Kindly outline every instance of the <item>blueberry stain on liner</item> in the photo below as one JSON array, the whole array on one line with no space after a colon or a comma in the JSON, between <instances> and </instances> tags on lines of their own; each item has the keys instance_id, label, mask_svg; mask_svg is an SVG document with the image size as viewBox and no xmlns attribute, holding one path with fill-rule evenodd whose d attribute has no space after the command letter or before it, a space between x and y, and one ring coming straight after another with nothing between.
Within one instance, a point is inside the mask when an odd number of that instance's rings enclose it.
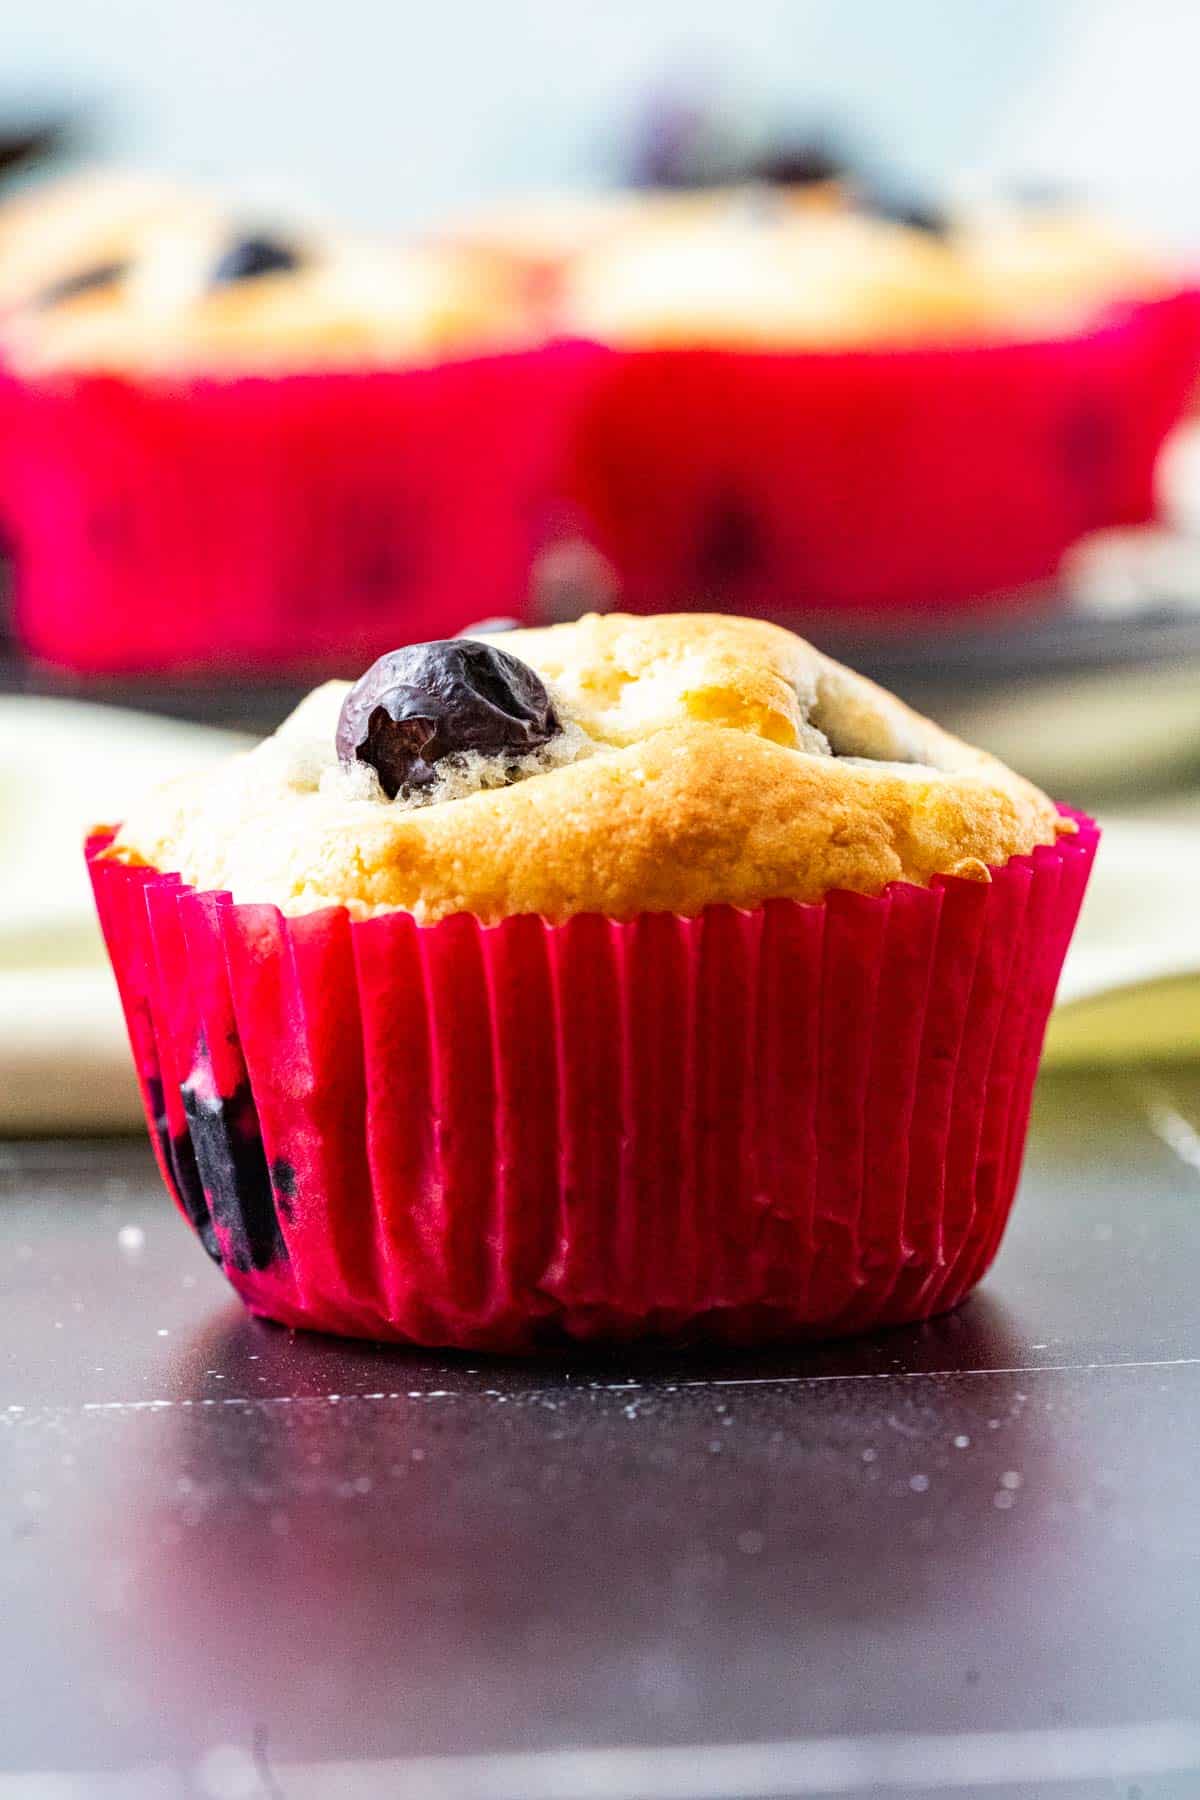
<instances>
[{"instance_id":1,"label":"blueberry stain on liner","mask_svg":"<svg viewBox=\"0 0 1200 1800\"><path fill-rule=\"evenodd\" d=\"M219 1264L221 1257L209 1207L197 1166L191 1137L186 1131L176 1135L171 1133L166 1114L164 1089L161 1078L156 1075L145 1078L153 1128L170 1188L209 1257Z\"/></svg>"},{"instance_id":2,"label":"blueberry stain on liner","mask_svg":"<svg viewBox=\"0 0 1200 1800\"><path fill-rule=\"evenodd\" d=\"M546 689L533 669L497 646L461 637L407 646L380 657L351 688L342 706L336 734L337 755L342 763L364 762L373 768L387 797L431 786L438 778L440 762L471 753L517 760L547 743L562 729Z\"/></svg>"},{"instance_id":3,"label":"blueberry stain on liner","mask_svg":"<svg viewBox=\"0 0 1200 1800\"><path fill-rule=\"evenodd\" d=\"M180 1088L200 1187L209 1212L220 1259L238 1271L263 1270L288 1258L277 1211L276 1188L283 1194L288 1211L295 1184L291 1166L282 1162L268 1167L258 1115L249 1083L243 1081L229 1097L216 1093L207 1059L202 1056Z\"/></svg>"}]
</instances>

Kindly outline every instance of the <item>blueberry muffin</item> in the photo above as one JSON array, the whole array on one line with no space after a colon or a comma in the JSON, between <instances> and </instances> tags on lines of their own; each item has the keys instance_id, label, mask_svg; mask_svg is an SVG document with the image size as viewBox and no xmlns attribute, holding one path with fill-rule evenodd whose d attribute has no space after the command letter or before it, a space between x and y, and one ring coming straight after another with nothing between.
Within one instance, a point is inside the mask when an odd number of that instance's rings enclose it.
<instances>
[{"instance_id":1,"label":"blueberry muffin","mask_svg":"<svg viewBox=\"0 0 1200 1800\"><path fill-rule=\"evenodd\" d=\"M342 654L365 660L407 635L435 636L465 622L464 593L490 611L510 611L527 586L551 479L562 404L553 366L530 347L531 313L516 269L461 246L378 242L320 230L263 228L219 214L160 221L121 259L78 263L61 281L0 318L1 478L20 571L13 616L28 653L76 671L144 674L200 670L306 674Z\"/></svg>"},{"instance_id":2,"label":"blueberry muffin","mask_svg":"<svg viewBox=\"0 0 1200 1800\"><path fill-rule=\"evenodd\" d=\"M673 610L690 593L707 607L799 621L820 612L927 615L985 606L1052 578L1069 545L1097 526L1140 522L1152 515L1154 459L1191 393L1200 359L1200 301L1178 269L1115 227L1059 204L958 212L851 181L818 207L804 185L733 191L677 213L650 210L569 258L558 285L558 329L595 347L593 374L564 458L568 495L633 611Z\"/></svg>"},{"instance_id":3,"label":"blueberry muffin","mask_svg":"<svg viewBox=\"0 0 1200 1800\"><path fill-rule=\"evenodd\" d=\"M992 1261L1013 1195L1042 1033L1095 844L1095 828L784 630L715 616L607 618L549 629L408 645L309 697L273 738L211 774L170 784L89 845L90 864L162 1169L181 1210L251 1309L290 1324L420 1343L519 1350L566 1338L703 1337L743 1342L841 1332L927 1315L959 1301Z\"/></svg>"}]
</instances>

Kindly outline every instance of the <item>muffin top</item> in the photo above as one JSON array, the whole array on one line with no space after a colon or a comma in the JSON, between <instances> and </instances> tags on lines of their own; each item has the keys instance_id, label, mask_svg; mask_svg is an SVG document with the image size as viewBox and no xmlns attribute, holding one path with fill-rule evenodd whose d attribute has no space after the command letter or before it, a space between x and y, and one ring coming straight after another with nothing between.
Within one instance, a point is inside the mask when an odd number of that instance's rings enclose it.
<instances>
[{"instance_id":1,"label":"muffin top","mask_svg":"<svg viewBox=\"0 0 1200 1800\"><path fill-rule=\"evenodd\" d=\"M25 375L102 371L146 374L275 372L380 364L413 364L522 340L528 331L515 270L467 249L423 244L393 244L325 233L253 228L214 212L210 217L183 216L143 231L133 252L122 261L80 270L11 315L3 330L3 347L11 363Z\"/></svg>"},{"instance_id":2,"label":"muffin top","mask_svg":"<svg viewBox=\"0 0 1200 1800\"><path fill-rule=\"evenodd\" d=\"M574 257L562 278L562 318L566 330L631 347L838 348L969 342L1078 330L1107 304L1151 297L1173 286L1171 271L1136 240L1079 212L1025 209L954 217L896 209L894 216L846 200L822 206L796 204L773 191L728 196L720 203L676 213L652 210Z\"/></svg>"},{"instance_id":3,"label":"muffin top","mask_svg":"<svg viewBox=\"0 0 1200 1800\"><path fill-rule=\"evenodd\" d=\"M215 769L162 786L126 818L109 855L180 874L189 884L299 913L337 903L359 918L399 908L428 923L461 911L491 923L511 914L631 916L648 909L693 913L714 902L753 906L774 896L814 902L838 887L874 895L896 880L925 885L942 873L987 881L988 868L1075 829L1043 794L991 757L960 742L788 631L764 622L703 614L635 618L612 614L545 629L466 637L403 649L378 662L354 684L334 680L312 692L273 737Z\"/></svg>"},{"instance_id":4,"label":"muffin top","mask_svg":"<svg viewBox=\"0 0 1200 1800\"><path fill-rule=\"evenodd\" d=\"M1176 282L1168 260L1128 229L1071 204L983 209L962 217L955 225L954 245L966 268L987 296L996 320L1010 319L1029 326L1063 324L1113 302L1151 298L1169 290Z\"/></svg>"},{"instance_id":5,"label":"muffin top","mask_svg":"<svg viewBox=\"0 0 1200 1800\"><path fill-rule=\"evenodd\" d=\"M1075 331L1111 303L1151 297L1176 285L1167 263L1119 228L1065 206L1005 207L955 216L859 194L851 183L686 191L631 191L530 203L460 222L429 241L405 244L241 221L215 199L150 179L110 173L38 188L0 208L0 354L21 373L231 374L423 363L565 335L639 348L834 349L970 342Z\"/></svg>"},{"instance_id":6,"label":"muffin top","mask_svg":"<svg viewBox=\"0 0 1200 1800\"><path fill-rule=\"evenodd\" d=\"M97 277L109 272L110 278L129 265L147 236L173 222L187 221L201 230L215 217L216 207L208 197L158 178L119 170L96 170L84 175L32 185L0 205L0 312L52 297L58 292L97 285Z\"/></svg>"}]
</instances>

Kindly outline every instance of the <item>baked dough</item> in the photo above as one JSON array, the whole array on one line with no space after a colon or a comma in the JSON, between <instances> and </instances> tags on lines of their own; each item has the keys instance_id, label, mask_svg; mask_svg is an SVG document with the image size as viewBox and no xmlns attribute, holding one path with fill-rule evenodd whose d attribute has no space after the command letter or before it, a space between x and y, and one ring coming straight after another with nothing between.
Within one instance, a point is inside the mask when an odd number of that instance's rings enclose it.
<instances>
[{"instance_id":1,"label":"baked dough","mask_svg":"<svg viewBox=\"0 0 1200 1800\"><path fill-rule=\"evenodd\" d=\"M1074 830L1049 799L998 761L954 738L786 630L764 622L704 614L640 617L613 614L544 629L504 633L497 645L536 669L548 687L567 739L559 754L531 762L513 782L479 760L430 803L388 802L363 765L339 765L333 740L347 682L330 682L314 691L271 739L217 768L166 785L130 814L109 854L177 873L196 888L229 890L238 901L272 902L291 914L340 903L358 918L400 908L426 923L463 911L490 923L512 914L539 914L553 922L583 911L624 918L649 909L693 913L716 901L750 907L774 897L813 902L837 888L875 895L895 880L926 885L941 874L987 881L989 868Z\"/></svg>"}]
</instances>

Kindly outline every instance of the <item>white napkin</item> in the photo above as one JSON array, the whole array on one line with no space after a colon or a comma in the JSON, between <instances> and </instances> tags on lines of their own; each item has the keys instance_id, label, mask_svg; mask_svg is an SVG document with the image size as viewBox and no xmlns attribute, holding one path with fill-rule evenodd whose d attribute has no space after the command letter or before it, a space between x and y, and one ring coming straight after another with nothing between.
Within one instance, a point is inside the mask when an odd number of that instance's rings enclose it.
<instances>
[{"instance_id":1,"label":"white napkin","mask_svg":"<svg viewBox=\"0 0 1200 1800\"><path fill-rule=\"evenodd\" d=\"M1047 1044L1047 1058L1053 1063L1117 1062L1200 1055L1200 803L1193 801L1149 815L1108 817L1078 929L1064 970Z\"/></svg>"},{"instance_id":2,"label":"white napkin","mask_svg":"<svg viewBox=\"0 0 1200 1800\"><path fill-rule=\"evenodd\" d=\"M93 705L24 696L0 697L0 1077L0 1133L120 1129L134 1126L141 1116L121 1011L98 930L82 850L86 830L97 822L117 821L140 789L218 758L243 741L232 734Z\"/></svg>"}]
</instances>

